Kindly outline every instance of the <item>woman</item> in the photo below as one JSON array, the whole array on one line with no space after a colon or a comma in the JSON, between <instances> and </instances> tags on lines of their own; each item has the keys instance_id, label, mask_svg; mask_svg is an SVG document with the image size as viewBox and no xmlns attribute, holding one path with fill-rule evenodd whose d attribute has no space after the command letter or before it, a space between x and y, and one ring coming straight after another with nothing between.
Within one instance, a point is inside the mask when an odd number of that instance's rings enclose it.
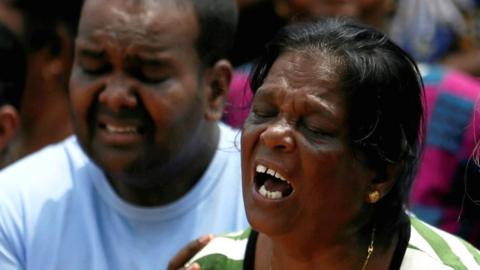
<instances>
[{"instance_id":1,"label":"woman","mask_svg":"<svg viewBox=\"0 0 480 270\"><path fill-rule=\"evenodd\" d=\"M413 60L382 33L341 19L324 19L320 21L290 25L280 31L256 66L252 79L252 88L255 92L252 109L243 129L241 142L244 198L247 215L252 228L240 233L216 238L191 260L200 264L202 269L418 269L423 266L432 269L480 269L480 253L464 241L428 226L407 213L404 207L418 157L420 136L423 130L422 102L423 92L419 72Z\"/></svg>"}]
</instances>

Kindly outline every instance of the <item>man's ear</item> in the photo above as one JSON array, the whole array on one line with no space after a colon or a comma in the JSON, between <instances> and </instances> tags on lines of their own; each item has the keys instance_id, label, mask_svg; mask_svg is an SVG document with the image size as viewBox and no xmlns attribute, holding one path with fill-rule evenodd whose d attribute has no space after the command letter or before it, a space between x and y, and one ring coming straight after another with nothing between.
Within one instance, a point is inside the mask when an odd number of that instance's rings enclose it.
<instances>
[{"instance_id":1,"label":"man's ear","mask_svg":"<svg viewBox=\"0 0 480 270\"><path fill-rule=\"evenodd\" d=\"M396 164L391 164L386 167L384 173L377 173L372 182L369 189L366 194L365 199L368 203L376 203L388 194L393 187L395 183L398 179L397 175L400 167L400 165Z\"/></svg>"},{"instance_id":2,"label":"man's ear","mask_svg":"<svg viewBox=\"0 0 480 270\"><path fill-rule=\"evenodd\" d=\"M205 114L206 119L210 121L216 121L221 119L225 105L226 99L228 94L230 82L232 78L233 74L233 69L231 64L226 60L218 60L214 66L210 68L207 75L207 79L206 100L207 106Z\"/></svg>"},{"instance_id":3,"label":"man's ear","mask_svg":"<svg viewBox=\"0 0 480 270\"><path fill-rule=\"evenodd\" d=\"M18 111L11 105L8 104L0 106L0 150L4 150L14 138L20 126L20 119Z\"/></svg>"}]
</instances>

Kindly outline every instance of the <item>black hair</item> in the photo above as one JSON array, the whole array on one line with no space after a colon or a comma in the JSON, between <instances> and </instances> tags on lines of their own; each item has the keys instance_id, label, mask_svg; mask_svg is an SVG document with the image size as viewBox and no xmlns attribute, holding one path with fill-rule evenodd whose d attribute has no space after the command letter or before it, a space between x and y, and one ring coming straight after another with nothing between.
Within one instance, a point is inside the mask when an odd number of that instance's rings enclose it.
<instances>
[{"instance_id":1,"label":"black hair","mask_svg":"<svg viewBox=\"0 0 480 270\"><path fill-rule=\"evenodd\" d=\"M12 31L2 24L0 24L0 57L1 61L0 68L0 105L10 104L18 110L20 109L20 104L25 85L26 69L26 61L25 50L17 36Z\"/></svg>"},{"instance_id":2,"label":"black hair","mask_svg":"<svg viewBox=\"0 0 480 270\"><path fill-rule=\"evenodd\" d=\"M83 4L83 0L47 0L43 1L33 0L12 0L9 4L20 11L24 20L23 39L27 50L34 52L49 45L53 54L60 50L60 39L57 32L59 25L63 25L72 39L76 36L81 9Z\"/></svg>"},{"instance_id":3,"label":"black hair","mask_svg":"<svg viewBox=\"0 0 480 270\"><path fill-rule=\"evenodd\" d=\"M238 10L236 1L232 0L189 0L193 5L200 26L199 35L196 42L197 50L201 61L205 66L210 66L220 59L227 57L233 45L234 38L238 20Z\"/></svg>"},{"instance_id":4,"label":"black hair","mask_svg":"<svg viewBox=\"0 0 480 270\"><path fill-rule=\"evenodd\" d=\"M297 51L312 52L316 55L330 59L334 59L340 84L346 95L348 122L351 146L357 157L362 157L366 165L377 173L377 177L374 181L385 181L389 175L389 168L397 168L393 187L387 195L374 205L372 220L381 229L395 229L404 216L408 195L416 169L421 148L421 137L425 134L423 110L424 93L422 80L417 65L411 57L384 34L370 27L361 25L344 18L322 18L314 21L292 24L281 29L274 39L267 45L265 54L259 59L254 68L251 80L251 87L254 92L261 86L275 60L282 54L288 51Z\"/></svg>"}]
</instances>

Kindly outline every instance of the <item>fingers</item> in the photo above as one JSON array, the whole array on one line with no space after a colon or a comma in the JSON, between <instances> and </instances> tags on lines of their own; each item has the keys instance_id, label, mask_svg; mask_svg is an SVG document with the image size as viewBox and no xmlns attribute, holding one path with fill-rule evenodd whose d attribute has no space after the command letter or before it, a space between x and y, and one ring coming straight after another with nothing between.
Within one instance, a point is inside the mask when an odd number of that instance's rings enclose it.
<instances>
[{"instance_id":1,"label":"fingers","mask_svg":"<svg viewBox=\"0 0 480 270\"><path fill-rule=\"evenodd\" d=\"M190 265L186 268L184 269L187 270L201 270L200 265L198 263L194 263Z\"/></svg>"},{"instance_id":2,"label":"fingers","mask_svg":"<svg viewBox=\"0 0 480 270\"><path fill-rule=\"evenodd\" d=\"M201 268L199 264L198 263L194 263L190 265L185 267L179 268L176 270L201 270Z\"/></svg>"},{"instance_id":3,"label":"fingers","mask_svg":"<svg viewBox=\"0 0 480 270\"><path fill-rule=\"evenodd\" d=\"M201 237L191 242L186 246L179 251L170 261L167 269L170 270L186 269L189 270L200 270L200 266L195 263L190 265L186 268L182 268L190 259L204 247L213 239L213 235L209 234Z\"/></svg>"}]
</instances>

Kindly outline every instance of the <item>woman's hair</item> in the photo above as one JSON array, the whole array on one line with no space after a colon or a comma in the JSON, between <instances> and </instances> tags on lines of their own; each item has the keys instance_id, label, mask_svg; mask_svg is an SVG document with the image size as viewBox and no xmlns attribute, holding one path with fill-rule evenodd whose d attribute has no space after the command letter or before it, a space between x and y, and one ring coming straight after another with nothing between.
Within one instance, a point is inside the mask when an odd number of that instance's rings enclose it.
<instances>
[{"instance_id":1,"label":"woman's hair","mask_svg":"<svg viewBox=\"0 0 480 270\"><path fill-rule=\"evenodd\" d=\"M323 18L315 21L292 24L281 29L274 39L267 45L265 54L258 60L254 68L251 80L251 87L254 92L261 86L274 62L279 56L288 51L305 52L314 57L330 59L329 63L334 63L340 85L346 94L348 123L351 145L358 158L364 161L366 166L376 171L377 176L374 182L386 181L388 177L395 177L393 187L387 195L375 205L371 222L383 229L395 229L404 213L404 207L407 202L408 194L415 171L420 151L421 137L424 133L423 106L423 85L419 71L414 61L408 54L395 44L384 34L367 26L363 26L343 18Z\"/></svg>"}]
</instances>

